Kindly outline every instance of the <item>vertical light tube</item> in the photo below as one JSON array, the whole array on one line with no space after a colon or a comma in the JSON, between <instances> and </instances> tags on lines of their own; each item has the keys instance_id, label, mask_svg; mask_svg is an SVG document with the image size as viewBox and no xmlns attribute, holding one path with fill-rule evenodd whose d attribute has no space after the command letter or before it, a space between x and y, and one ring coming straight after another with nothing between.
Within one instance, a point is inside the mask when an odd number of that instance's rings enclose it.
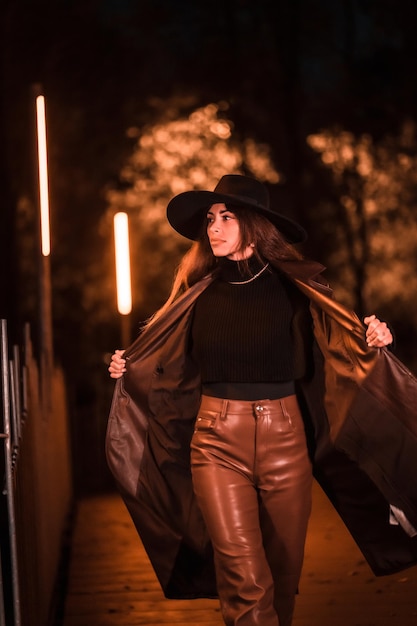
<instances>
[{"instance_id":1,"label":"vertical light tube","mask_svg":"<svg viewBox=\"0 0 417 626\"><path fill-rule=\"evenodd\" d=\"M115 258L116 268L117 298L117 304L118 310L121 315L128 315L131 311L132 307L131 286L130 257L129 238L128 217L127 213L119 212L114 217Z\"/></svg>"},{"instance_id":2,"label":"vertical light tube","mask_svg":"<svg viewBox=\"0 0 417 626\"><path fill-rule=\"evenodd\" d=\"M53 370L53 337L51 276L50 255L51 250L50 239L50 220L48 182L47 151L47 138L45 104L45 98L42 94L41 85L35 84L33 90L36 112L36 134L38 163L39 209L41 238L39 256L39 318L42 394L45 404L45 417L49 418L52 410L52 399L50 382Z\"/></svg>"},{"instance_id":3,"label":"vertical light tube","mask_svg":"<svg viewBox=\"0 0 417 626\"><path fill-rule=\"evenodd\" d=\"M48 182L47 153L46 128L45 101L44 96L40 95L36 99L37 127L38 164L39 180L40 211L41 217L41 247L43 256L49 256L50 252L50 228L49 205Z\"/></svg>"}]
</instances>

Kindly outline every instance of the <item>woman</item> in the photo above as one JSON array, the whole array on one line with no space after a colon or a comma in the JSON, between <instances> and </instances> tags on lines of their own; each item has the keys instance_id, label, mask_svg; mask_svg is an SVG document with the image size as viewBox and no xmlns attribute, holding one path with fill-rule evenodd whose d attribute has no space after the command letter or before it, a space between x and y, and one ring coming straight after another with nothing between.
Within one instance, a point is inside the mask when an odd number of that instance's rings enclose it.
<instances>
[{"instance_id":1,"label":"woman","mask_svg":"<svg viewBox=\"0 0 417 626\"><path fill-rule=\"evenodd\" d=\"M208 274L211 279L191 305L192 312L187 328L186 357L198 370L201 387L201 399L190 446L193 490L213 547L217 590L225 624L232 626L290 626L302 565L305 539L311 504L312 465L307 444L305 428L306 414L302 414L297 396L300 383L311 380L313 373L313 327L308 298L299 289L288 271L282 268L306 263L293 245L305 240L305 231L296 223L270 208L267 190L259 181L240 175L226 175L220 181L214 191L188 191L177 196L168 204L167 217L174 230L195 242L181 264L169 300L148 324L148 329L164 317L181 292L199 284ZM392 343L392 335L386 324L373 315L365 318L367 345L378 348ZM112 378L119 378L128 370L123 351L119 350L113 355L109 370ZM320 269L315 265L315 281L321 282L317 275Z\"/></svg>"}]
</instances>

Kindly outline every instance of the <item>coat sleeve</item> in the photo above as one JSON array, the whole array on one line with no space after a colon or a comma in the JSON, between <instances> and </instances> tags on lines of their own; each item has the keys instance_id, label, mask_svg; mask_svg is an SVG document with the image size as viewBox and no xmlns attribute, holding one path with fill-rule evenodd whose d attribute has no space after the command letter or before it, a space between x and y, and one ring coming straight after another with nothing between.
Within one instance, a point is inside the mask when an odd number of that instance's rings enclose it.
<instances>
[{"instance_id":1,"label":"coat sleeve","mask_svg":"<svg viewBox=\"0 0 417 626\"><path fill-rule=\"evenodd\" d=\"M335 506L376 575L393 573L417 563L417 542L400 527L390 524L390 504L399 507L413 527L417 526L417 380L395 356L385 349L369 348L366 343L364 327L355 314L308 285L302 284L302 290L310 296L315 338L315 366L313 379L304 386L314 437L313 452L315 475Z\"/></svg>"}]
</instances>

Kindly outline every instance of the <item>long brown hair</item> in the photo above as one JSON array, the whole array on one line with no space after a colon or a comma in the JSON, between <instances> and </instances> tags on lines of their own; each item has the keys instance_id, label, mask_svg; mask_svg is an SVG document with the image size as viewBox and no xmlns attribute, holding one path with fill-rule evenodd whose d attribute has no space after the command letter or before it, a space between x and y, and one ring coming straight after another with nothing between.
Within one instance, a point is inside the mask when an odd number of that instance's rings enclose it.
<instances>
[{"instance_id":1,"label":"long brown hair","mask_svg":"<svg viewBox=\"0 0 417 626\"><path fill-rule=\"evenodd\" d=\"M260 261L269 262L273 265L283 260L299 260L303 258L297 249L289 243L277 228L265 217L252 209L228 204L227 208L237 216L240 228L240 247L238 251L244 251L249 246L253 246L254 256ZM177 270L169 297L163 306L147 321L149 325L162 315L179 295L210 273L215 275L218 268L218 259L213 255L207 233L207 220L204 218L199 237L184 256ZM248 260L243 258L240 262L242 270L248 269Z\"/></svg>"}]
</instances>

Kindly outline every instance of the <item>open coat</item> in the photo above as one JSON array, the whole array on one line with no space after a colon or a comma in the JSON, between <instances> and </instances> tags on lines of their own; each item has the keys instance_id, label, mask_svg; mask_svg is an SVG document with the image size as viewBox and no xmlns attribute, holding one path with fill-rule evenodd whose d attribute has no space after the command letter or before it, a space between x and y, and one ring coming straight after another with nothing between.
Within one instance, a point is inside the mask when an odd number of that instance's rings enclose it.
<instances>
[{"instance_id":1,"label":"open coat","mask_svg":"<svg viewBox=\"0 0 417 626\"><path fill-rule=\"evenodd\" d=\"M304 417L315 477L330 499L376 575L391 574L417 563L417 538L409 536L401 526L390 524L390 505L397 507L412 527L417 528L417 380L395 356L385 349L368 348L365 339L365 328L356 315L332 299L331 290L320 282L321 265L305 261L283 261L276 268L292 282L309 302L309 322L314 334L309 349L313 362L310 375L297 383L297 392ZM127 372L116 383L106 438L106 452L109 465L166 596L172 598L215 597L216 590L210 540L193 494L190 467L190 443L200 399L200 381L198 369L186 350L194 301L213 279L207 277L189 289L173 303L168 312L148 327L125 352ZM303 336L303 329L294 328L295 341Z\"/></svg>"}]
</instances>

